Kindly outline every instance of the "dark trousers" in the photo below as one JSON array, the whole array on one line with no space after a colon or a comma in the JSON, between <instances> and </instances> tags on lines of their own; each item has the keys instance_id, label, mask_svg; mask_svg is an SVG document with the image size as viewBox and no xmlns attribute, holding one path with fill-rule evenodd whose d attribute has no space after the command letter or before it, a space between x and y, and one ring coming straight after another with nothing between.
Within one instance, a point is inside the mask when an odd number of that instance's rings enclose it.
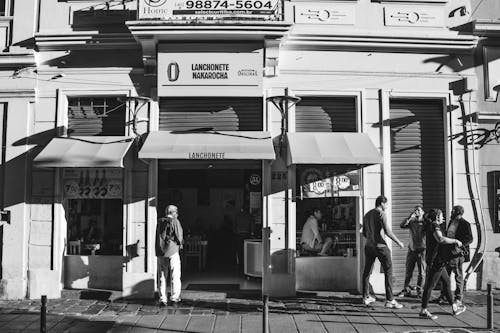
<instances>
[{"instance_id":1,"label":"dark trousers","mask_svg":"<svg viewBox=\"0 0 500 333\"><path fill-rule=\"evenodd\" d=\"M428 269L425 281L424 289L422 297L422 308L427 308L429 300L431 296L432 291L440 279L442 284L442 289L446 298L450 305L453 303L451 290L450 287L450 281L449 276L446 270L446 263L435 261L431 265Z\"/></svg>"},{"instance_id":2,"label":"dark trousers","mask_svg":"<svg viewBox=\"0 0 500 333\"><path fill-rule=\"evenodd\" d=\"M463 272L462 266L464 262L464 257L460 257L453 259L446 265L446 269L449 276L451 276L452 271L455 275L456 288L455 291L455 300L457 300L462 301L463 297L463 285L464 281Z\"/></svg>"},{"instance_id":3,"label":"dark trousers","mask_svg":"<svg viewBox=\"0 0 500 333\"><path fill-rule=\"evenodd\" d=\"M386 299L389 301L393 301L392 282L392 267L391 252L388 247L379 247L365 246L365 267L364 267L362 284L363 292L363 297L368 297L369 281L369 277L370 277L375 259L379 259L382 268L384 272L385 280Z\"/></svg>"},{"instance_id":4,"label":"dark trousers","mask_svg":"<svg viewBox=\"0 0 500 333\"><path fill-rule=\"evenodd\" d=\"M425 249L421 249L413 251L408 249L406 261L406 267L404 287L405 290L409 290L410 281L411 281L415 265L417 265L418 272L417 281L417 285L418 289L421 289L424 281L423 276L426 269L425 258Z\"/></svg>"}]
</instances>

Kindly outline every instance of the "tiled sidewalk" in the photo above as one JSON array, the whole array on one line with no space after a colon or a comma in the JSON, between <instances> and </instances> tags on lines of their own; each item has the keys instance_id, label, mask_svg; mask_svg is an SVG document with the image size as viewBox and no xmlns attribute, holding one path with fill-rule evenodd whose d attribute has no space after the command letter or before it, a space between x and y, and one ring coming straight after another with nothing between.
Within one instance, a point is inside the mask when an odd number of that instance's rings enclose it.
<instances>
[{"instance_id":1,"label":"tiled sidewalk","mask_svg":"<svg viewBox=\"0 0 500 333\"><path fill-rule=\"evenodd\" d=\"M185 292L183 302L179 305L160 308L152 300L134 301L103 301L67 298L48 301L47 332L212 332L262 332L262 304L256 295L243 297L227 297L219 293L195 293ZM405 307L400 310L385 309L382 300L369 307L363 306L359 296L339 293L326 293L317 295L312 294L292 299L274 300L269 304L270 318L270 332L398 332L421 331L443 332L452 331L484 331L486 323L486 310L484 293L468 293L468 311L457 317L451 315L449 306L432 305L429 309L440 317L435 321L418 318L419 303L417 299L401 299ZM39 317L40 301L0 301L0 333L23 332L39 332ZM496 295L495 308L495 326L500 329L500 300Z\"/></svg>"}]
</instances>

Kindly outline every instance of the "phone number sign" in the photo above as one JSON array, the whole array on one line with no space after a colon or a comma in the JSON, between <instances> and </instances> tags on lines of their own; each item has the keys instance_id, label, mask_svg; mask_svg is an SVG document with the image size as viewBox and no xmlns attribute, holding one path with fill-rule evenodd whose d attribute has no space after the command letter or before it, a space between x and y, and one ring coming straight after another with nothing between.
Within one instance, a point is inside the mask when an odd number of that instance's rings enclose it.
<instances>
[{"instance_id":1,"label":"phone number sign","mask_svg":"<svg viewBox=\"0 0 500 333\"><path fill-rule=\"evenodd\" d=\"M219 19L248 19L279 20L281 5L281 0L139 0L139 19L189 20L204 19L210 20Z\"/></svg>"},{"instance_id":2,"label":"phone number sign","mask_svg":"<svg viewBox=\"0 0 500 333\"><path fill-rule=\"evenodd\" d=\"M63 188L64 194L67 199L118 199L122 198L123 192L123 179L121 170L102 168L80 168L76 169L65 169L63 176Z\"/></svg>"}]
</instances>

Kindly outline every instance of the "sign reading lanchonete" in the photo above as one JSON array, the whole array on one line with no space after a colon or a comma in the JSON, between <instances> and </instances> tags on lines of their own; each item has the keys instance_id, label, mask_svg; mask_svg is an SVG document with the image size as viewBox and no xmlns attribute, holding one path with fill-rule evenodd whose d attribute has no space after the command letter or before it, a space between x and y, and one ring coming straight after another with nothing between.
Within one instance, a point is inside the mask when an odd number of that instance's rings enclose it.
<instances>
[{"instance_id":1,"label":"sign reading lanchonete","mask_svg":"<svg viewBox=\"0 0 500 333\"><path fill-rule=\"evenodd\" d=\"M214 88L220 93L225 90L230 94L231 91L242 91L251 96L253 91L257 91L261 94L262 75L263 67L262 53L258 51L256 52L224 53L210 53L206 52L198 53L180 53L160 52L158 55L158 92L159 96L164 96L181 95L188 96L192 94L199 96L205 93L209 96L214 94Z\"/></svg>"},{"instance_id":2,"label":"sign reading lanchonete","mask_svg":"<svg viewBox=\"0 0 500 333\"><path fill-rule=\"evenodd\" d=\"M189 20L245 19L278 20L280 12L280 0L139 0L139 19Z\"/></svg>"}]
</instances>

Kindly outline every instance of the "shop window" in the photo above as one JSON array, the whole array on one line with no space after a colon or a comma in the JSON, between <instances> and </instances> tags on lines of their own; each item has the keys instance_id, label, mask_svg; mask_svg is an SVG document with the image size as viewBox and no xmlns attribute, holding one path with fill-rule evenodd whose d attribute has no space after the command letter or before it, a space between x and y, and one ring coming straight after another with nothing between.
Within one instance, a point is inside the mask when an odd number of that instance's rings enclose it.
<instances>
[{"instance_id":1,"label":"shop window","mask_svg":"<svg viewBox=\"0 0 500 333\"><path fill-rule=\"evenodd\" d=\"M301 101L295 106L295 122L296 132L357 132L357 114L356 99L353 97L303 97Z\"/></svg>"},{"instance_id":2,"label":"shop window","mask_svg":"<svg viewBox=\"0 0 500 333\"><path fill-rule=\"evenodd\" d=\"M63 191L65 199L65 206L67 225L67 254L72 255L122 255L123 243L123 211L122 188L122 169L82 168L68 168L63 171Z\"/></svg>"},{"instance_id":3,"label":"shop window","mask_svg":"<svg viewBox=\"0 0 500 333\"><path fill-rule=\"evenodd\" d=\"M310 216L318 209L321 213L321 217L317 225L323 244L329 237L333 242L332 246L327 249L324 254L330 256L355 257L357 253L356 240L356 226L358 222L358 210L360 191L360 170L347 171L347 167L335 166L299 165L297 169L296 189L298 198L296 203L297 219L297 250L298 256L318 256L323 249L315 243L303 244L311 240L308 238L310 223L303 229Z\"/></svg>"},{"instance_id":4,"label":"shop window","mask_svg":"<svg viewBox=\"0 0 500 333\"><path fill-rule=\"evenodd\" d=\"M68 97L68 135L73 136L121 136L125 135L126 121L126 104L115 97Z\"/></svg>"}]
</instances>

